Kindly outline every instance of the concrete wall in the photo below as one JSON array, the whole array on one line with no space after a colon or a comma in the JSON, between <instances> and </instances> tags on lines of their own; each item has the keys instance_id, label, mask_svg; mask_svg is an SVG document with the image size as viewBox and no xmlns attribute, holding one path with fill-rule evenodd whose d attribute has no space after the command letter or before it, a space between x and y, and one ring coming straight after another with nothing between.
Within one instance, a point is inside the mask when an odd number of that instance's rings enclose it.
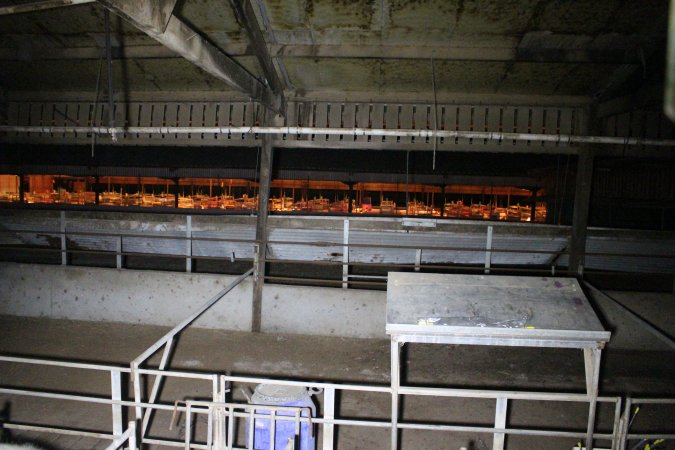
<instances>
[{"instance_id":1,"label":"concrete wall","mask_svg":"<svg viewBox=\"0 0 675 450\"><path fill-rule=\"evenodd\" d=\"M655 333L649 331L650 327L646 326L642 320L638 319L625 309L627 308L658 329L671 337L675 335L675 294L665 293L613 291L605 291L603 295L595 295L591 292L593 304L605 327L612 332L611 340L607 347L614 348L637 350L673 350L672 344L662 337L658 337Z\"/></svg>"},{"instance_id":2,"label":"concrete wall","mask_svg":"<svg viewBox=\"0 0 675 450\"><path fill-rule=\"evenodd\" d=\"M170 326L176 324L209 299L235 278L231 276L150 271L123 270L62 266L0 263L0 314L79 320L139 323ZM377 338L385 338L385 293L380 291L345 290L332 288L265 285L263 299L262 331L287 333ZM239 285L194 323L196 327L246 331L250 330L251 316L252 280L248 279Z\"/></svg>"},{"instance_id":3,"label":"concrete wall","mask_svg":"<svg viewBox=\"0 0 675 450\"><path fill-rule=\"evenodd\" d=\"M236 277L230 276L170 272L123 270L62 266L0 263L0 314L79 320L136 323L173 326L209 299ZM298 286L266 285L263 293L262 326L265 332L353 337L385 338L385 310L386 296L384 292ZM609 348L664 350L668 347L608 298L600 296L591 300L605 326L613 333ZM250 331L251 317L252 280L248 279L238 286L194 323L196 327L243 331ZM675 295L632 292L607 292L668 334L675 328Z\"/></svg>"}]
</instances>

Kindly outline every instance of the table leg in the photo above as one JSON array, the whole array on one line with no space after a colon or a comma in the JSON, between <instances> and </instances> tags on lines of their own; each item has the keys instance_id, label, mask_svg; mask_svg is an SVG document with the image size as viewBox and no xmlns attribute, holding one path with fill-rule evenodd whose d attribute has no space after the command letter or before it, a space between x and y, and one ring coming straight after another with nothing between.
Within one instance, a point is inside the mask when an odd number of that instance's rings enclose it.
<instances>
[{"instance_id":1,"label":"table leg","mask_svg":"<svg viewBox=\"0 0 675 450\"><path fill-rule=\"evenodd\" d=\"M586 441L586 450L593 450L593 436L596 417L596 410L598 391L600 365L601 353L601 349L597 348L584 348L584 355L586 378L586 387L589 405L588 423Z\"/></svg>"},{"instance_id":2,"label":"table leg","mask_svg":"<svg viewBox=\"0 0 675 450\"><path fill-rule=\"evenodd\" d=\"M391 390L392 394L391 413L391 450L397 450L398 446L398 426L399 393L398 395L400 384L400 351L402 344L392 337L391 342Z\"/></svg>"}]
</instances>

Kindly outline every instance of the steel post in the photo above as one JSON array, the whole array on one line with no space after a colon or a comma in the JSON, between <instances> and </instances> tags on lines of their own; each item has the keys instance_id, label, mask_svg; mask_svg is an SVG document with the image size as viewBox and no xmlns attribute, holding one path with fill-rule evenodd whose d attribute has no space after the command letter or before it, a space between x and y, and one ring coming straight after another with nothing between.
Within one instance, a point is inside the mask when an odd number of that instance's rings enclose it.
<instances>
[{"instance_id":1,"label":"steel post","mask_svg":"<svg viewBox=\"0 0 675 450\"><path fill-rule=\"evenodd\" d=\"M334 444L334 426L331 422L335 417L335 388L324 388L324 394L323 417L327 422L323 426L323 443L322 450L333 450Z\"/></svg>"}]
</instances>

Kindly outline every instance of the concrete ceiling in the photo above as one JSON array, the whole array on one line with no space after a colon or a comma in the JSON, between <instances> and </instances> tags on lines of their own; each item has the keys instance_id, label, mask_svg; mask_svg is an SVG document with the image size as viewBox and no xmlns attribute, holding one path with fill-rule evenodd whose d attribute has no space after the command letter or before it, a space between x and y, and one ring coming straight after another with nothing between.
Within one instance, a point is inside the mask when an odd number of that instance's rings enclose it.
<instances>
[{"instance_id":1,"label":"concrete ceiling","mask_svg":"<svg viewBox=\"0 0 675 450\"><path fill-rule=\"evenodd\" d=\"M641 84L658 84L662 78L669 2L660 0L253 0L255 12L287 98L338 99L398 99L428 101L433 97L432 73L439 101L457 95L546 97L611 98L636 90ZM94 93L104 40L103 5L91 4L0 17L0 87L10 94L35 91ZM114 80L118 92L160 93L169 97L181 92L217 93L221 96L242 96L226 84L166 48L119 16L113 20ZM227 0L184 0L177 3L174 13L260 80L265 78L248 37ZM0 0L0 7L22 2ZM105 63L101 72L105 78Z\"/></svg>"}]
</instances>

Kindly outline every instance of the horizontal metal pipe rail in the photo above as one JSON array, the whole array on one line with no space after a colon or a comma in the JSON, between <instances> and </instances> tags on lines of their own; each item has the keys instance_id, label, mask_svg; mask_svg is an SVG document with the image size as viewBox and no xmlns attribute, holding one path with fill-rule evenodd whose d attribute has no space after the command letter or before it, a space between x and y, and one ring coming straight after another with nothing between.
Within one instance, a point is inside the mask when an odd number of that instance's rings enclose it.
<instances>
[{"instance_id":1,"label":"horizontal metal pipe rail","mask_svg":"<svg viewBox=\"0 0 675 450\"><path fill-rule=\"evenodd\" d=\"M53 400L105 405L113 407L144 408L171 412L177 410L185 412L185 407L176 407L175 405L133 401L113 398L114 390L110 398L89 395L69 394L60 392L42 391L4 387L0 387L0 394L31 397ZM63 434L101 439L108 439L112 441L111 446L126 434L121 428L121 408L116 415L113 409L113 429L117 428L117 433L104 433L87 430L37 425L33 424L18 424L7 422L1 424L10 429ZM96 364L23 357L6 355L0 355L0 363L40 365L73 369L108 372L113 380L112 373L129 373L133 371L128 367L102 364ZM177 371L138 368L136 374L141 375L159 375L177 378L213 382L217 379L217 375L211 374ZM173 445L170 441L155 439L155 443L162 445ZM119 385L117 391L122 391ZM118 376L117 381L121 382Z\"/></svg>"},{"instance_id":2,"label":"horizontal metal pipe rail","mask_svg":"<svg viewBox=\"0 0 675 450\"><path fill-rule=\"evenodd\" d=\"M586 438L586 431L543 430L462 425L411 423L399 422L397 426L401 429L407 429L480 433L499 433L528 436L542 436L576 438ZM2 388L0 394L18 395L32 397L132 407L136 407L140 404L132 401L114 401L93 397L80 396L21 390L15 390ZM8 422L2 425L9 429L48 432L54 433L113 440L118 439L112 434L95 432L86 430L77 430L52 427L12 423ZM391 423L387 421L359 419L335 419L329 420L319 417L310 419L312 423L321 424L380 428L391 428ZM188 407L153 403L140 403L144 408L157 410L186 412ZM520 393L517 399L537 401L541 400L558 401L585 401L585 399L573 400L562 398L527 398L527 393ZM476 398L494 398L496 395L461 395L461 389L457 392L446 396ZM630 434L627 438L632 439L647 437L657 437L674 438L667 435L646 435ZM610 440L614 439L614 434L604 433L595 433L594 438ZM147 438L142 441L148 443L165 443L168 441ZM239 413L233 415L239 418L250 418L251 414ZM268 415L255 413L254 418L269 419ZM293 420L293 417L278 416L275 420ZM279 380L259 379L268 383L278 384ZM598 401L615 402L614 398L599 398ZM375 391L365 386L361 389L351 389L370 392ZM338 385L346 390L357 386ZM207 413L192 408L193 413ZM309 422L310 418L301 418L300 421ZM494 394L502 394L496 390Z\"/></svg>"},{"instance_id":3,"label":"horizontal metal pipe rail","mask_svg":"<svg viewBox=\"0 0 675 450\"><path fill-rule=\"evenodd\" d=\"M355 248L377 248L397 250L421 250L467 252L485 253L487 251L493 253L527 254L544 254L569 255L570 251L515 249L508 249L473 247L434 247L425 245L415 246L405 246L369 244L332 244L291 241L287 242L269 241L269 245L291 245L319 247L344 246ZM113 250L83 249L72 248L65 250L55 246L0 245L0 250L28 250L62 252L77 254L119 254L125 256L146 256L151 255L165 257L185 258L186 254L171 253L135 252L127 251L117 252ZM630 253L584 252L584 256L648 258L675 259L675 255ZM276 262L330 264L342 265L342 262L332 261L288 260L266 258L266 261ZM190 255L189 258L196 259L231 260L231 256L212 256ZM200 238L189 239L176 237L148 236L136 236L142 237L177 240L193 241L200 241ZM396 263L370 263L350 262L349 265L396 265ZM218 242L248 242L254 245L256 241L235 241L228 239L209 239ZM253 258L238 257L237 260L249 260ZM61 233L55 232L49 232L56 235ZM108 234L109 238L117 235ZM8 232L0 229L0 233ZM426 267L431 267L424 263ZM69 231L66 236L70 235Z\"/></svg>"},{"instance_id":4,"label":"horizontal metal pipe rail","mask_svg":"<svg viewBox=\"0 0 675 450\"><path fill-rule=\"evenodd\" d=\"M630 432L630 427L632 423L633 416L637 414L637 411L632 412L633 405L675 405L675 398L635 398L628 396L626 399L623 413L620 424L620 435L619 450L629 450L628 443L632 440L654 440L658 439L675 440L675 425L671 420L671 425L670 429L659 432Z\"/></svg>"},{"instance_id":5,"label":"horizontal metal pipe rail","mask_svg":"<svg viewBox=\"0 0 675 450\"><path fill-rule=\"evenodd\" d=\"M476 247L421 245L374 244L362 243L348 243L324 241L309 242L282 240L268 240L267 245L297 245L317 247L321 248L326 247L375 248L401 250L427 250L483 253L487 251L492 253L535 254L546 254L567 255L571 252L565 249L559 250L514 249L494 247ZM243 239L202 236L194 236L188 237L177 234L163 234L128 232L123 232L119 230L113 230L109 232L87 231L72 231L25 229L1 229L0 234L32 234L41 235L48 234L58 236L86 236L120 238L167 239L178 241L241 243L255 245L260 243L254 239ZM601 252L585 251L584 256L626 257L675 259L675 255L661 254L629 253ZM107 251L98 250L68 249L68 253L87 252L95 253ZM25 247L18 245L0 245L0 249L20 249ZM180 257L185 257L185 254L173 254L163 253L159 256ZM45 250L53 249L60 250L56 245L51 247L43 246ZM142 255L147 253L127 252L131 255ZM201 256L190 256L198 259ZM226 260L230 257L222 257ZM219 259L215 256L210 258Z\"/></svg>"},{"instance_id":6,"label":"horizontal metal pipe rail","mask_svg":"<svg viewBox=\"0 0 675 450\"><path fill-rule=\"evenodd\" d=\"M255 384L273 384L322 389L324 392L349 391L391 394L392 390L390 386L364 385L285 380L268 378L197 373L138 368L138 373L205 380L214 380L217 376L230 383ZM407 386L400 389L399 393L406 395L439 395L448 397L486 399L507 398L511 400L572 402L586 402L588 397L584 394L540 392L483 390L477 389L434 388ZM557 429L550 430L428 423L398 423L399 429L429 430L455 432L486 433L503 433L509 435L563 437L566 438L582 438L586 436L585 431L568 431ZM131 407L141 407L156 410L187 412L187 407L166 404L110 399L102 397L8 388L2 387L0 394L25 396L58 400ZM100 364L94 364L0 355L0 362L20 363L109 372L114 371L128 372L129 368ZM6 423L6 427L20 430L59 433L119 441L120 437L113 434L95 432L88 430L77 430L35 425ZM350 426L390 428L392 422L380 420L348 419L318 417L311 418L311 422L328 426ZM143 438L142 443L172 446L183 446L182 442L152 438ZM612 433L597 433L593 435L598 439L615 440L617 436L616 430ZM599 397L597 401L620 405L621 397ZM660 400L650 399L644 402L666 402L675 403L675 399ZM189 448L209 448L202 444L194 443ZM235 416L242 418L250 418L250 413L242 413ZM277 420L293 420L293 417L278 416ZM260 414L253 417L269 419L270 415ZM310 417L300 419L309 421ZM192 412L204 412L192 409Z\"/></svg>"},{"instance_id":7,"label":"horizontal metal pipe rail","mask_svg":"<svg viewBox=\"0 0 675 450\"><path fill-rule=\"evenodd\" d=\"M305 265L328 268L342 268L342 277L321 275L313 277L267 275L263 278L268 282L318 284L346 288L382 288L385 278L348 273L350 268L449 270L480 273L511 273L564 275L569 273L568 268L558 266L559 257L569 256L567 228L557 227L553 234L543 233L542 239L558 239L558 244L549 250L490 247L487 242L477 246L458 245L454 246L425 244L367 243L320 241L308 241L281 239L269 241L270 246L329 248L340 248L339 252L332 257L327 254L311 258L299 258L292 255L285 258L267 257L269 263ZM0 231L0 235L16 236L19 240L27 240L27 244L0 245L0 251L31 252L49 252L61 255L61 264L70 264L69 257L76 255L108 255L117 257L115 266L122 269L125 265L123 258L152 256L165 258L186 259L186 271L192 271L192 261L253 261L253 248L258 242L254 239L234 238L191 233L187 236L180 230L165 232L143 232L114 229L106 231L76 229L71 231L65 228L62 215L61 229L46 229L41 227L9 228ZM195 254L190 250L182 250L178 253L164 250L148 249L124 250L123 239L134 239L168 241L174 246L187 244L192 250L194 243L227 243L251 246L250 255L218 254L210 255ZM611 258L642 258L646 260L661 260L668 263L652 267L653 273L669 273L670 261L675 261L675 254L598 251L586 251L584 257ZM416 262L396 262L387 258L380 261L362 261L351 257L351 250L369 250L416 251ZM494 262L494 256L499 255L545 255L549 262L537 261L508 264ZM422 262L421 254L428 251L449 253L447 262ZM100 239L112 248L88 249L78 244L77 238ZM491 265L477 260L473 264L466 259L468 252L476 255L489 254ZM597 268L587 270L597 274L617 274L617 270L601 270ZM451 256L453 252L466 254L456 263ZM474 230L476 224L470 224L468 234L481 235ZM46 242L39 241L46 236L56 238ZM350 257L345 258L344 251L350 252ZM117 242L115 249L110 246L113 241ZM75 240L75 246L70 245L71 238ZM395 238L397 234L394 230L390 237ZM481 228L494 226L480 224ZM504 224L507 230L511 230L508 224ZM37 240L31 245L32 238ZM79 263L86 265L86 260Z\"/></svg>"},{"instance_id":8,"label":"horizontal metal pipe rail","mask_svg":"<svg viewBox=\"0 0 675 450\"><path fill-rule=\"evenodd\" d=\"M475 131L416 129L331 128L319 127L294 127L290 126L270 127L253 126L205 127L158 126L142 127L138 126L128 127L56 126L33 126L1 125L0 132L30 133L92 133L100 135L145 134L243 134L266 135L328 135L439 138L457 138L480 139L491 141L500 141L551 142L563 144L585 144L635 146L652 146L675 147L675 140L630 137L594 136L583 136L567 134L545 134Z\"/></svg>"}]
</instances>

